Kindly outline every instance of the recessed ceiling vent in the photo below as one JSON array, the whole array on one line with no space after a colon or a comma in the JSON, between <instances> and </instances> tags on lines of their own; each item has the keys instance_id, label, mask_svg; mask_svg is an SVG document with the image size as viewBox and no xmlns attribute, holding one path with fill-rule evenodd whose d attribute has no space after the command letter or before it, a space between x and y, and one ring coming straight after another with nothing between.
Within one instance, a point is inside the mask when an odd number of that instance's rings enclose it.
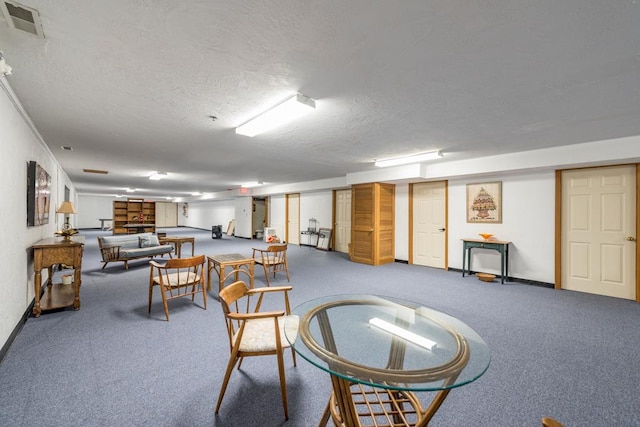
<instances>
[{"instance_id":1,"label":"recessed ceiling vent","mask_svg":"<svg viewBox=\"0 0 640 427\"><path fill-rule=\"evenodd\" d=\"M103 174L108 174L108 171L103 170L89 169L84 169L82 170L86 173Z\"/></svg>"},{"instance_id":2,"label":"recessed ceiling vent","mask_svg":"<svg viewBox=\"0 0 640 427\"><path fill-rule=\"evenodd\" d=\"M12 1L4 0L0 2L0 9L1 9L5 19L12 28L29 33L38 37L44 38L44 34L38 11L32 8L27 7Z\"/></svg>"}]
</instances>

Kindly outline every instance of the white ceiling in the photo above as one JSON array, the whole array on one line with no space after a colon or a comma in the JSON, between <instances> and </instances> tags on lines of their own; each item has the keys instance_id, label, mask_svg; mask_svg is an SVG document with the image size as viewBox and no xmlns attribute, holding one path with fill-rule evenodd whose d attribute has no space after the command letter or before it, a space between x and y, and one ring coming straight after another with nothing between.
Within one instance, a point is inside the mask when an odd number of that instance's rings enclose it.
<instances>
[{"instance_id":1,"label":"white ceiling","mask_svg":"<svg viewBox=\"0 0 640 427\"><path fill-rule=\"evenodd\" d=\"M45 36L44 40L13 29L0 17L0 47L14 74L6 77L42 136L81 194L120 194L129 187L146 196L187 196L191 191L219 192L252 180L275 184L331 178L373 169L372 160L440 148L448 161L616 138L640 134L640 0L492 0L469 2L446 0L326 0L322 1L296 0L150 0L70 1L23 0L21 4L38 9ZM317 100L316 111L289 125L252 138L234 134L235 127L296 91ZM160 182L146 179L153 170L167 171L171 177ZM83 168L109 170L109 175L85 174ZM72 146L73 152L63 151L59 146Z\"/></svg>"}]
</instances>

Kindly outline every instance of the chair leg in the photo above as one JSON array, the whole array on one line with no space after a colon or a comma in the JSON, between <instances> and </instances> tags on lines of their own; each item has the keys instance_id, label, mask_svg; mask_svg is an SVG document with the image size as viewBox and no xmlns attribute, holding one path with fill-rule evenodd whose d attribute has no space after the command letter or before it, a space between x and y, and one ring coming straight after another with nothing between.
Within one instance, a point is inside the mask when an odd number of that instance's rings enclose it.
<instances>
[{"instance_id":1,"label":"chair leg","mask_svg":"<svg viewBox=\"0 0 640 427\"><path fill-rule=\"evenodd\" d=\"M153 285L152 281L149 285L149 295L148 308L148 312L149 314L151 310L152 300L153 289Z\"/></svg>"},{"instance_id":2,"label":"chair leg","mask_svg":"<svg viewBox=\"0 0 640 427\"><path fill-rule=\"evenodd\" d=\"M263 266L265 274L266 282L267 282L267 286L270 287L269 273L267 268L264 264Z\"/></svg>"},{"instance_id":3,"label":"chair leg","mask_svg":"<svg viewBox=\"0 0 640 427\"><path fill-rule=\"evenodd\" d=\"M237 356L237 351L232 350L232 353L229 360L223 381L220 391L215 411L215 414L218 414L222 401L224 395L230 379L231 374L236 363L238 359Z\"/></svg>"},{"instance_id":4,"label":"chair leg","mask_svg":"<svg viewBox=\"0 0 640 427\"><path fill-rule=\"evenodd\" d=\"M289 347L291 348L292 357L293 361L293 365L296 366L297 366L296 361L296 355L294 350L293 347Z\"/></svg>"},{"instance_id":5,"label":"chair leg","mask_svg":"<svg viewBox=\"0 0 640 427\"><path fill-rule=\"evenodd\" d=\"M277 353L278 365L279 375L283 405L285 420L288 420L288 408L286 388L285 372L284 367L283 352L281 348Z\"/></svg>"}]
</instances>

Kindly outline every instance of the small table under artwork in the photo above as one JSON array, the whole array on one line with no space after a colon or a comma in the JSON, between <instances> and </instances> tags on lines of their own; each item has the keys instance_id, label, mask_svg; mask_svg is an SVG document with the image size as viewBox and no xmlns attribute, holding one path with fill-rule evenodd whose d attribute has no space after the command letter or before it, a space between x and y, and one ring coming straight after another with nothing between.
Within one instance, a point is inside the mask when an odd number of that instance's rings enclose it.
<instances>
[{"instance_id":1,"label":"small table under artwork","mask_svg":"<svg viewBox=\"0 0 640 427\"><path fill-rule=\"evenodd\" d=\"M471 261L471 249L475 248L488 249L494 250L500 253L501 257L501 283L504 284L505 277L509 282L508 271L509 258L508 260L510 241L491 240L473 239L462 239L463 243L463 261L462 276L464 277L465 273L472 274Z\"/></svg>"}]
</instances>

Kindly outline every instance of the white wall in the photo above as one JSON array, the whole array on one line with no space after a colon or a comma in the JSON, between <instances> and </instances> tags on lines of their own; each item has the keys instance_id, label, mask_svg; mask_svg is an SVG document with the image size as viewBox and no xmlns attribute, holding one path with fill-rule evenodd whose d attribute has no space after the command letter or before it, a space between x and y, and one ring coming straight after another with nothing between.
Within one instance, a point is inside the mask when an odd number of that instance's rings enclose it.
<instances>
[{"instance_id":1,"label":"white wall","mask_svg":"<svg viewBox=\"0 0 640 427\"><path fill-rule=\"evenodd\" d=\"M77 207L78 214L75 216L77 221L76 228L99 228L101 224L98 218L112 218L113 214L113 205L114 197L100 196L89 196L79 195Z\"/></svg>"},{"instance_id":2,"label":"white wall","mask_svg":"<svg viewBox=\"0 0 640 427\"><path fill-rule=\"evenodd\" d=\"M312 217L317 220L317 227L328 228L333 229L332 218L332 191L321 191L323 192L301 193L300 196L300 231L308 230L309 221Z\"/></svg>"},{"instance_id":3,"label":"white wall","mask_svg":"<svg viewBox=\"0 0 640 427\"><path fill-rule=\"evenodd\" d=\"M462 238L481 238L478 233L492 233L496 239L510 241L509 272L512 277L549 283L554 283L555 196L555 172L540 172L508 176L498 175L490 175L473 179L458 179L449 181L449 224L448 229L449 247L448 253L449 267L462 269ZM502 224L466 223L466 183L502 181ZM500 257L498 251L473 249L472 265L474 270L500 274Z\"/></svg>"},{"instance_id":4,"label":"white wall","mask_svg":"<svg viewBox=\"0 0 640 427\"><path fill-rule=\"evenodd\" d=\"M77 203L74 187L51 153L46 147L13 93L5 77L0 76L0 146L3 154L0 158L0 180L2 187L2 202L0 206L0 234L6 244L0 245L0 314L0 346L4 345L34 299L32 254L28 247L43 238L52 237L63 222L62 216L54 213L64 199L64 189L65 185L71 189L71 201ZM49 219L49 224L33 227L27 227L26 208L26 181L28 161L36 161L50 174L52 180ZM43 280L48 275L43 271ZM75 220L72 214L71 223Z\"/></svg>"},{"instance_id":5,"label":"white wall","mask_svg":"<svg viewBox=\"0 0 640 427\"><path fill-rule=\"evenodd\" d=\"M219 200L196 202L189 202L188 218L185 218L182 213L181 202L178 215L178 225L201 229L210 230L213 225L222 225L222 233L226 233L230 221L235 218L235 201L232 199Z\"/></svg>"}]
</instances>

